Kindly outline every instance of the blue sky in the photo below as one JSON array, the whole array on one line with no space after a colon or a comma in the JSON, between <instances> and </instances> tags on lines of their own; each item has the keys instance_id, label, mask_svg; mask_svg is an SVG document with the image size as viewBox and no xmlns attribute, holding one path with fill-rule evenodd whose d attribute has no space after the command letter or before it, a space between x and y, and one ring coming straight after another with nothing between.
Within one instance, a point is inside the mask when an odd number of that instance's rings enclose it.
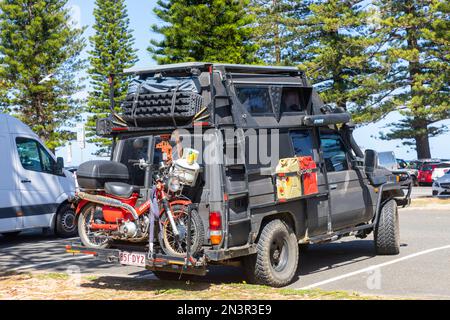
<instances>
[{"instance_id":1,"label":"blue sky","mask_svg":"<svg viewBox=\"0 0 450 320\"><path fill-rule=\"evenodd\" d=\"M156 4L156 0L126 0L128 9L131 27L135 38L135 46L139 60L136 66L141 67L155 64L147 50L150 39L160 39L159 35L152 32L150 26L153 24L161 23L152 11ZM401 141L384 141L376 139L380 132L388 132L389 128L385 128L386 124L398 121L401 117L397 114L393 113L381 121L358 128L355 132L355 139L361 147L368 149L374 149L378 151L388 151L393 150L396 154L398 158L409 159L414 159L416 155L415 151L401 145ZM92 35L92 25L94 22L93 12L94 4L94 0L69 0L68 4L72 9L72 15L74 20L84 26L88 26L84 36L87 38ZM431 151L433 157L442 158L450 158L450 133L431 139ZM77 165L81 162L96 158L91 154L95 151L95 146L88 145L86 149L81 152L76 142L72 142L72 162L67 165ZM68 151L68 146L57 150L57 155L67 159ZM439 123L450 126L450 119ZM87 47L83 55L87 58ZM85 96L86 92L81 94Z\"/></svg>"}]
</instances>

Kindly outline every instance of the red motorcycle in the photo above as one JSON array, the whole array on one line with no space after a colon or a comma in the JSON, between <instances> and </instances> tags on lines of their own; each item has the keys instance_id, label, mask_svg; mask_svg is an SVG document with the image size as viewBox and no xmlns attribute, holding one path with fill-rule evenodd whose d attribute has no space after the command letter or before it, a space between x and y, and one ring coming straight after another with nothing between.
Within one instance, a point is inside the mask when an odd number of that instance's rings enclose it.
<instances>
[{"instance_id":1,"label":"red motorcycle","mask_svg":"<svg viewBox=\"0 0 450 320\"><path fill-rule=\"evenodd\" d=\"M183 172L176 169L177 165L170 160L165 163L161 163L152 177L152 188L147 190L147 199L142 199L140 195L141 191L132 186L122 182L106 182L103 189L78 191L76 195L78 201L76 211L78 218L78 227L80 239L86 247L95 248L108 248L116 241L141 242L149 242L150 252L154 252L154 234L158 235L159 247L168 255L180 257L185 257L188 250L192 255L200 251L204 238L204 231L201 219L191 200L182 195L182 187L193 182L186 183ZM154 165L142 160L129 160L144 170ZM187 231L190 224L190 232Z\"/></svg>"}]
</instances>

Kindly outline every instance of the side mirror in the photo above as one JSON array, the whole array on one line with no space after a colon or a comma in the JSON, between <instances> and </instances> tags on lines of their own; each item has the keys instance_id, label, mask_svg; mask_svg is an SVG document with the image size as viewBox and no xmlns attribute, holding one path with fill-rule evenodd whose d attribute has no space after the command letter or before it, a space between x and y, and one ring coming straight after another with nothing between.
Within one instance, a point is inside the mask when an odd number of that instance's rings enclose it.
<instances>
[{"instance_id":1,"label":"side mirror","mask_svg":"<svg viewBox=\"0 0 450 320\"><path fill-rule=\"evenodd\" d=\"M378 153L374 150L370 150L370 149L365 151L364 165L364 169L365 173L370 174L372 174L377 166L378 166Z\"/></svg>"},{"instance_id":2,"label":"side mirror","mask_svg":"<svg viewBox=\"0 0 450 320\"><path fill-rule=\"evenodd\" d=\"M64 159L62 157L58 157L56 162L55 171L56 174L61 175L63 174L64 164Z\"/></svg>"}]
</instances>

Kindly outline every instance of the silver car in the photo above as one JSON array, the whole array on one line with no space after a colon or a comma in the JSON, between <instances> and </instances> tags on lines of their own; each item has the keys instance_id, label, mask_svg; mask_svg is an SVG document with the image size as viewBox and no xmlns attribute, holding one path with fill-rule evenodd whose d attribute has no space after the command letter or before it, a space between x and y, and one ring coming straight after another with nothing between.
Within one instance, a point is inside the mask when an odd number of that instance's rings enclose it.
<instances>
[{"instance_id":1,"label":"silver car","mask_svg":"<svg viewBox=\"0 0 450 320\"><path fill-rule=\"evenodd\" d=\"M432 192L433 196L440 197L446 197L450 196L450 171L448 171L445 175L439 178L433 183Z\"/></svg>"}]
</instances>

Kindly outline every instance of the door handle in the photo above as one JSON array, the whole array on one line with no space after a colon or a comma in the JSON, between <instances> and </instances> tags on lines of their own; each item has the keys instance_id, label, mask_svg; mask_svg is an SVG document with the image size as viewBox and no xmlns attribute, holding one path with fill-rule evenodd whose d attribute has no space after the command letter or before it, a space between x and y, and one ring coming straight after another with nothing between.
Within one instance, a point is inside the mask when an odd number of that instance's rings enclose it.
<instances>
[{"instance_id":1,"label":"door handle","mask_svg":"<svg viewBox=\"0 0 450 320\"><path fill-rule=\"evenodd\" d=\"M330 185L330 189L332 190L336 190L337 188L337 184L332 184L334 185Z\"/></svg>"},{"instance_id":2,"label":"door handle","mask_svg":"<svg viewBox=\"0 0 450 320\"><path fill-rule=\"evenodd\" d=\"M31 183L31 180L27 179L24 179L20 181L23 183Z\"/></svg>"}]
</instances>

